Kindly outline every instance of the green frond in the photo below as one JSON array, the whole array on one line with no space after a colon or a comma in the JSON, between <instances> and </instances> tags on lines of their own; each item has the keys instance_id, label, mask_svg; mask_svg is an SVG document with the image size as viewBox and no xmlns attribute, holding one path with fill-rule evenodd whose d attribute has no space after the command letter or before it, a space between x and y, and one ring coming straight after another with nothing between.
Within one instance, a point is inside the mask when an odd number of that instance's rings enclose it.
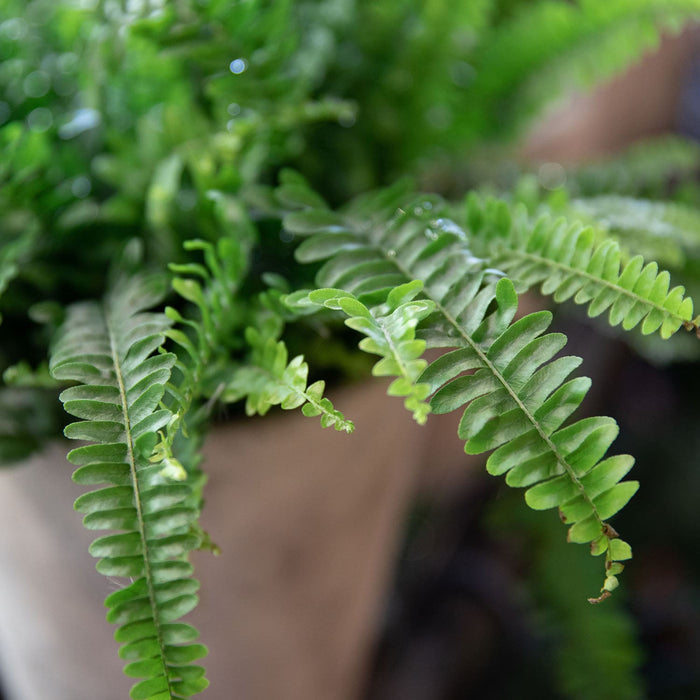
<instances>
[{"instance_id":1,"label":"green frond","mask_svg":"<svg viewBox=\"0 0 700 700\"><path fill-rule=\"evenodd\" d=\"M423 290L420 280L396 287L390 292L385 304L370 309L359 301L353 294L337 289L319 289L311 292L303 298L294 298L295 303L308 302L328 308L342 311L349 316L345 324L366 336L358 345L363 351L383 357L374 366L372 372L374 376L392 376L397 377L388 388L388 395L406 397L404 404L419 424L424 424L430 411L430 405L424 401L429 395L429 385L416 381L428 363L421 358L426 346L425 341L416 338L416 328L421 320L428 316L435 308L431 301L414 299Z\"/></svg>"},{"instance_id":2,"label":"green frond","mask_svg":"<svg viewBox=\"0 0 700 700\"><path fill-rule=\"evenodd\" d=\"M511 281L502 278L488 294L498 307L489 313L477 290L461 298L471 327L495 317L490 334L472 333L443 306L445 321L454 329L456 338L449 342L443 330L425 329L424 334L430 345L458 348L444 355L428 367L420 379L431 385L433 412L444 413L464 408L458 431L469 455L493 451L487 461L487 470L494 475L505 475L509 486L526 487L525 500L532 509L541 510L558 507L562 521L570 525L568 537L571 542L595 542L596 554L607 550L605 591L616 585L617 561L632 555L605 521L621 509L638 488L637 482L619 482L633 464L632 457L625 456L602 459L618 432L616 423L610 418L586 418L562 427L584 398L591 382L585 377L566 379L580 362L579 358L568 356L552 359L564 346L566 339L560 334L545 334L552 316L546 311L530 314L508 325L517 312L517 297Z\"/></svg>"},{"instance_id":3,"label":"green frond","mask_svg":"<svg viewBox=\"0 0 700 700\"><path fill-rule=\"evenodd\" d=\"M453 222L440 217L442 207L438 201L423 197L409 199L396 189L365 198L342 212L314 208L288 215L284 224L297 234L310 236L297 248L300 260L326 260L318 274L319 286L332 285L352 294L351 298L333 290L322 290L315 301L343 309L355 319L363 333L376 333L374 323L387 313L382 305L395 288L420 290L419 284L400 287L414 279L422 283L421 297L429 303L418 313L423 320L417 335L430 348L452 349L429 365L413 382L430 385L431 409L436 413L464 410L458 432L469 454L491 453L486 468L493 475L505 475L508 485L527 488L525 501L536 510L558 507L563 521L570 525L569 541L592 544L593 554L606 554L606 576L601 596L606 597L617 585L617 575L632 551L606 521L620 510L637 490L638 482L620 482L634 462L629 456L603 457L619 431L611 418L587 418L565 424L587 393L591 381L584 377L566 380L581 361L575 357L552 358L563 348L566 338L560 334L546 334L552 315L544 310L516 320L517 295L512 282L491 269L468 249L468 235ZM375 342L369 350L386 356L389 339L382 337L383 347ZM391 327L384 323L382 333L396 331L400 342L406 323ZM511 222L499 214L496 218L507 231Z\"/></svg>"},{"instance_id":4,"label":"green frond","mask_svg":"<svg viewBox=\"0 0 700 700\"><path fill-rule=\"evenodd\" d=\"M178 276L173 279L173 287L177 293L196 307L201 319L197 321L185 317L171 307L166 310L167 315L181 327L166 331L166 335L183 349L185 357L176 366L182 377L178 389L170 388L178 406L177 415L160 447L166 456L195 396L208 392L208 364L215 368L215 398L229 404L246 398L246 413L265 415L274 404L286 409L300 408L305 416L320 416L323 427L334 426L336 430L352 432L354 425L323 396L325 385L321 380L307 386L309 368L303 357L298 356L289 361L286 345L278 339L284 321L261 305L259 316L251 304L245 309L239 308L236 293L243 277L245 256L233 239L223 238L216 246L204 241L187 241L186 249L202 251L205 264L193 263L169 266ZM291 203L294 199L296 190L307 191L294 184L304 182L289 172L286 178L284 199ZM230 358L230 346L240 335L246 340L237 349L247 353L242 361ZM306 201L315 203L323 201L316 197ZM257 327L245 324L254 321Z\"/></svg>"},{"instance_id":5,"label":"green frond","mask_svg":"<svg viewBox=\"0 0 700 700\"><path fill-rule=\"evenodd\" d=\"M181 436L187 435L187 421L197 425L204 416L200 400L207 390L206 374L209 365L230 352L229 344L237 338L239 326L243 324L243 313L237 298L237 292L244 278L248 261L248 235L232 236L221 237L215 244L197 239L185 241L183 246L187 252L195 251L202 256L204 263L192 262L169 265L170 272L176 273L171 282L173 290L183 299L195 307L197 319L172 307L166 307L164 315L174 324L163 333L179 350L179 356L174 365L177 379L167 382L166 390L173 415L163 431L153 457L170 468L170 474L184 477L186 471L173 454L174 445Z\"/></svg>"},{"instance_id":6,"label":"green frond","mask_svg":"<svg viewBox=\"0 0 700 700\"><path fill-rule=\"evenodd\" d=\"M192 568L186 559L188 552L198 546L199 538L191 533L198 515L198 500L187 482L175 482L163 474L163 466L150 461L160 431L173 417L161 404L175 356L168 353L156 354L171 323L165 315L144 311L159 300L163 286L156 278L138 278L115 288L102 305L95 302L78 303L68 308L66 321L57 333L49 365L54 378L77 383L60 394L65 410L81 420L65 427L66 437L89 442L69 452L68 459L78 467L72 478L81 485L102 487L84 494L75 501L75 509L85 514L84 523L88 529L120 531L94 540L89 551L98 558L97 569L105 576L130 578L133 582L106 598L107 620L119 626L114 639L123 644L119 655L126 660L125 675L141 679L131 690L130 698L157 700L191 697L208 686L203 669L191 663L207 654L205 646L193 643L199 634L190 626L176 621L196 606L198 583L191 577Z\"/></svg>"},{"instance_id":7,"label":"green frond","mask_svg":"<svg viewBox=\"0 0 700 700\"><path fill-rule=\"evenodd\" d=\"M637 252L669 266L680 267L690 258L697 258L700 251L700 211L693 207L680 203L658 201L613 195L601 195L596 197L573 199L569 208L571 215L606 229L627 249Z\"/></svg>"},{"instance_id":8,"label":"green frond","mask_svg":"<svg viewBox=\"0 0 700 700\"><path fill-rule=\"evenodd\" d=\"M641 333L647 335L658 330L662 338L668 338L682 327L697 330L698 324L693 319L693 303L681 285L670 288L670 274L659 270L656 262L644 263L642 256L636 255L624 263L619 244L610 238L599 239L595 230L562 219L542 218L534 225L518 210L510 222L507 206L495 200L483 202L472 193L467 200L467 220L475 234L481 237L493 264L503 270L517 283L530 287L540 284L541 293L552 296L557 303L571 299L578 304L586 304L588 315L594 317L608 311L608 321L613 326L621 324L626 331L641 325Z\"/></svg>"},{"instance_id":9,"label":"green frond","mask_svg":"<svg viewBox=\"0 0 700 700\"><path fill-rule=\"evenodd\" d=\"M320 416L323 428L333 426L336 430L351 433L354 429L353 423L345 418L341 412L334 408L330 400L322 395L326 386L322 379L307 386L309 367L300 354L288 362L288 352L285 344L274 336L250 327L244 332L251 351L246 362L234 371L224 386L221 396L222 401L233 402L246 398L246 415L265 415L272 406L278 405L287 410L300 408L305 416L311 417Z\"/></svg>"}]
</instances>

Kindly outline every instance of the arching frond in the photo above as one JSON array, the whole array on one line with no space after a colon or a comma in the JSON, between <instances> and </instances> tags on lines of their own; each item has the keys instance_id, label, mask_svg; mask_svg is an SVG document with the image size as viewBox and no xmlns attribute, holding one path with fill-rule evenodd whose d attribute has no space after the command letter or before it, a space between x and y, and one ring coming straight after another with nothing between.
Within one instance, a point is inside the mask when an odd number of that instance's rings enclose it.
<instances>
[{"instance_id":1,"label":"arching frond","mask_svg":"<svg viewBox=\"0 0 700 700\"><path fill-rule=\"evenodd\" d=\"M693 303L681 285L670 288L670 274L659 270L656 261L645 264L640 254L624 263L619 244L610 238L599 240L594 229L568 223L563 219L542 218L533 226L520 211L511 222L507 206L495 200L483 202L473 193L467 199L467 219L471 228L482 240L493 264L504 270L515 281L528 287L540 284L542 293L553 295L555 301L560 302L570 299L579 304L586 304L589 316L597 316L609 310L608 321L613 326L620 324L627 331L641 324L641 332L647 335L658 330L663 338L668 338L680 328L697 329L698 323L693 320Z\"/></svg>"},{"instance_id":2,"label":"arching frond","mask_svg":"<svg viewBox=\"0 0 700 700\"><path fill-rule=\"evenodd\" d=\"M174 325L164 331L164 335L178 347L180 353L173 366L176 378L166 383L166 391L170 398L169 404L174 416L161 434L161 439L157 446L156 456L171 469L173 474L184 473L182 465L172 452L177 439L187 434L186 424L194 426L202 423L207 409L202 410L201 400L207 393L206 372L209 365L229 352L229 343L236 342L238 328L243 322L243 312L236 295L244 277L247 261L246 248L249 244L246 236L236 237L228 236L218 240L216 245L198 239L185 241L184 248L188 251L201 251L205 263L170 264L170 269L176 275L172 280L172 287L177 294L196 308L196 318L184 315L172 307L166 307L165 314ZM203 431L195 430L187 441L193 454L203 438Z\"/></svg>"},{"instance_id":3,"label":"arching frond","mask_svg":"<svg viewBox=\"0 0 700 700\"><path fill-rule=\"evenodd\" d=\"M581 361L573 356L553 359L566 343L562 334L546 334L552 316L544 310L515 321L518 297L510 280L501 278L470 252L466 233L450 221L430 216L439 213L440 202L426 198L409 199L393 190L364 198L342 213L317 208L290 214L284 224L297 234L310 236L298 248L300 260L327 260L318 273L318 285L333 285L353 295L349 298L337 292L321 291L316 301L336 306L362 321L360 331L371 334L375 323L387 313L381 305L396 286L415 279L422 281L422 295L434 310L424 320L417 335L431 348L452 348L411 381L430 385L432 411L440 413L463 409L459 432L469 454L492 452L486 464L490 474L505 475L509 486L527 487L526 500L536 510L559 507L563 521L571 525L568 538L574 542L591 542L593 554L606 553L606 574L602 598L617 586L617 575L622 569L621 561L631 557L631 549L606 521L627 503L638 487L637 482L620 482L634 462L630 456L603 457L619 430L611 418L586 418L564 425L586 394L591 382L586 378L566 379ZM401 342L407 324L397 324L395 343ZM392 373L402 376L400 363L390 362ZM392 332L389 323L381 330Z\"/></svg>"},{"instance_id":4,"label":"arching frond","mask_svg":"<svg viewBox=\"0 0 700 700\"><path fill-rule=\"evenodd\" d=\"M574 199L569 206L572 214L606 229L628 250L641 253L659 262L680 268L688 259L697 259L700 254L700 210L680 203L658 201L613 195L602 195L595 197Z\"/></svg>"},{"instance_id":5,"label":"arching frond","mask_svg":"<svg viewBox=\"0 0 700 700\"><path fill-rule=\"evenodd\" d=\"M94 540L89 552L100 559L96 569L106 576L130 578L133 582L107 597L107 620L119 626L114 637L121 643L120 656L126 661L125 674L142 680L132 687L130 696L135 699L165 700L190 697L208 686L202 667L191 663L208 652L204 646L193 642L199 635L193 627L176 621L196 606L198 583L186 558L189 551L199 546L199 537L192 532L200 505L187 482L172 480L163 474L163 465L150 462L160 431L172 418L172 413L160 405L175 357L169 353L153 354L161 345L170 322L163 314L144 311L158 300L163 285L153 278L140 278L117 287L102 304L87 302L69 307L65 323L58 332L49 364L54 378L78 383L60 394L66 411L82 420L66 426L65 436L90 443L70 451L67 458L78 467L72 478L83 486L102 486L77 498L74 508L85 514L84 523L88 529L119 531Z\"/></svg>"},{"instance_id":6,"label":"arching frond","mask_svg":"<svg viewBox=\"0 0 700 700\"><path fill-rule=\"evenodd\" d=\"M276 404L287 410L300 407L305 416L320 416L322 427L334 426L337 431L353 432L354 425L323 396L325 384L321 379L307 386L309 367L300 354L289 361L286 344L278 338L284 321L273 313L262 311L256 319L253 309L239 307L235 293L242 279L242 252L238 250L234 240L223 238L216 246L204 241L188 241L186 248L203 252L205 264L171 265L171 269L180 275L173 280L173 289L198 309L199 320L186 319L173 308L166 309L166 314L182 327L168 330L165 334L183 349L186 356L175 365L182 377L178 388L170 387L178 406L177 419L160 445L164 455L170 454L176 431L197 395L214 393L217 399L229 404L246 398L246 413L264 415ZM211 393L210 381L205 377L208 364L223 365L223 369L217 371L216 389ZM244 357L233 360L230 356L231 345L237 344ZM246 325L254 319L257 325ZM192 330L189 336L182 328Z\"/></svg>"}]
</instances>

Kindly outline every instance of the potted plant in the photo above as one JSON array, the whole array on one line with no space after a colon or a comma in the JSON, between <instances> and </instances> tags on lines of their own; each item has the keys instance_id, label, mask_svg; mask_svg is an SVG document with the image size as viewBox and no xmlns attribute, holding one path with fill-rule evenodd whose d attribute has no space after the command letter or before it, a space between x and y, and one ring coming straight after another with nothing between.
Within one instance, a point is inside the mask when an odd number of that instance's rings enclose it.
<instances>
[{"instance_id":1,"label":"potted plant","mask_svg":"<svg viewBox=\"0 0 700 700\"><path fill-rule=\"evenodd\" d=\"M134 698L187 698L207 688L197 630L179 620L198 604L190 552L217 548L198 520L206 496L201 444L218 406L244 403L247 415L266 414L276 405L318 418L322 427L352 433L354 423L327 398L323 380L310 380L309 358L337 373L392 377L387 393L400 398L418 425L434 414L462 411L458 432L468 454L489 453L486 470L525 490L525 500L535 511L558 507L570 541L586 544L603 561L600 590L591 591L591 602L603 602L614 590L632 548L608 521L633 497L639 483L624 480L635 460L607 452L619 431L612 417L570 417L584 400L591 380L573 374L581 359L562 354L566 336L550 331L551 311L518 312L519 296L534 286L557 303L571 300L629 332L664 339L699 328L691 300L658 263L695 286L698 148L679 141L648 146L628 156L624 189L614 180L615 166L573 171L562 188L562 165L515 179L495 149L563 88L587 86L623 68L669 28L676 29L700 12L697 0L564 3L355 3L351 2L247 3L21 3L6 0L3 114L3 246L0 254L5 420L0 445L6 463L24 457L62 429L66 437L83 442L67 454L83 492L74 503L89 530L105 530L89 546L99 571L117 584L105 600ZM369 361L348 350L342 320L361 336L360 350L376 357ZM395 178L405 173L440 183L441 195ZM56 394L74 421L62 427Z\"/></svg>"}]
</instances>

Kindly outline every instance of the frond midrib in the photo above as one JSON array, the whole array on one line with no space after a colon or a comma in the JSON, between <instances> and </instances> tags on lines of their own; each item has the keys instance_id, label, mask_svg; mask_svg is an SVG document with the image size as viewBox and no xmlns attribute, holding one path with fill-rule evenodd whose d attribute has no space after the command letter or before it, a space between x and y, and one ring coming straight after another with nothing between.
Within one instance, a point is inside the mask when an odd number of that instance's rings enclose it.
<instances>
[{"instance_id":1,"label":"frond midrib","mask_svg":"<svg viewBox=\"0 0 700 700\"><path fill-rule=\"evenodd\" d=\"M439 302L435 302L438 308L445 318L459 333L462 338L473 349L484 364L500 383L538 433L569 477L579 490L583 498L590 506L597 522L604 528L604 523L598 514L595 505L572 468L561 454L556 446L543 429L535 417L520 399L508 381L488 358L487 354L466 334L462 330L459 324Z\"/></svg>"},{"instance_id":2,"label":"frond midrib","mask_svg":"<svg viewBox=\"0 0 700 700\"><path fill-rule=\"evenodd\" d=\"M105 314L107 322L106 324L112 358L118 387L126 437L127 457L131 475L138 526L138 530L143 552L144 568L144 573L158 646L160 659L163 667L163 674L166 680L168 694L173 696L164 649L164 642L160 623L153 579L153 574L151 570L148 539L146 535L142 501L134 451L133 437L132 437L126 390L123 378L117 345L109 319L109 315Z\"/></svg>"}]
</instances>

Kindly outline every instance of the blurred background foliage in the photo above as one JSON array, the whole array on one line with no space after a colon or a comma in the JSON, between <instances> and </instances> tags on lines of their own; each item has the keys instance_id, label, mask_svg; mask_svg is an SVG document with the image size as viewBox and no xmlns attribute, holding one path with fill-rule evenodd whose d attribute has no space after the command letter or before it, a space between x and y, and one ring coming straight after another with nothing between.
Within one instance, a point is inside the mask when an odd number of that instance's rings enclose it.
<instances>
[{"instance_id":1,"label":"blurred background foliage","mask_svg":"<svg viewBox=\"0 0 700 700\"><path fill-rule=\"evenodd\" d=\"M296 286L309 276L292 263L292 241L266 207L266 190L284 166L296 167L333 205L409 174L425 189L461 197L467 188L503 193L534 211L544 207L597 222L630 247L667 265L700 299L700 146L673 138L638 146L609 162L537 170L513 157L513 141L544 107L575 89L587 88L617 72L700 11L698 0L525 1L363 0L0 0L0 310L1 314L0 463L14 462L59 433L61 418L54 386L43 364L50 336L68 302L102 295L114 259L160 269L182 257L182 241L195 237L213 241L226 232L250 238L252 287L266 270L279 273ZM698 530L695 506L698 467L697 350L691 341L663 350L635 340L635 350L567 308L560 321L579 352L597 368L594 385L623 387L597 393L588 409L608 412L621 424L624 448L637 455L642 492L620 520L640 544L626 593L593 610L585 602L596 562L563 545L557 525L530 513L489 481L445 501L419 499L412 513L367 694L371 698L542 697L589 698L691 698L700 694ZM346 375L361 371L342 344L330 344L318 364L335 363ZM663 230L649 231L649 207L656 203ZM553 571L554 558L571 572L563 581Z\"/></svg>"}]
</instances>

